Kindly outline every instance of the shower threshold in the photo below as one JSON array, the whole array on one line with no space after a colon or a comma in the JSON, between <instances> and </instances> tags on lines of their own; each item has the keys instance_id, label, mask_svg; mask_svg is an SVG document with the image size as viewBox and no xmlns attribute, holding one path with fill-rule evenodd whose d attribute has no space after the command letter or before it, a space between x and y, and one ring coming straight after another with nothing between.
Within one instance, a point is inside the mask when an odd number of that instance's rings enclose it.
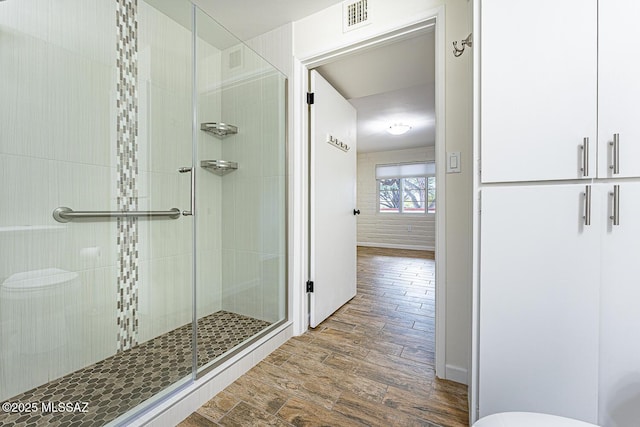
<instances>
[{"instance_id":1,"label":"shower threshold","mask_svg":"<svg viewBox=\"0 0 640 427\"><path fill-rule=\"evenodd\" d=\"M0 425L7 427L80 425L85 426L103 426L192 373L192 325L188 324L70 374L11 398L6 401L27 404L37 404L38 411L14 413L0 412ZM197 334L198 338L198 367L202 367L268 327L272 323L225 311L219 311L198 320ZM72 411L56 411L58 402L76 404Z\"/></svg>"}]
</instances>

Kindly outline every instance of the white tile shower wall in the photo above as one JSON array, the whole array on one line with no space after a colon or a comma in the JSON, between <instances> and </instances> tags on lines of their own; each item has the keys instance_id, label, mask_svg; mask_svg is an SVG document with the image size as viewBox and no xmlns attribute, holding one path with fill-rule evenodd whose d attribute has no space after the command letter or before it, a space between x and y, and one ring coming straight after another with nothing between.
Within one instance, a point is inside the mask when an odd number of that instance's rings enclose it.
<instances>
[{"instance_id":1,"label":"white tile shower wall","mask_svg":"<svg viewBox=\"0 0 640 427\"><path fill-rule=\"evenodd\" d=\"M197 278L196 282L197 306L197 318L222 310L222 207L225 203L222 197L222 178L214 173L203 168L197 162L195 170L197 178L196 194L197 208ZM198 117L197 123L221 121L221 98L220 83L222 79L221 72L221 51L203 40L197 39ZM226 143L226 140L215 137L202 131L198 131L197 161L222 159L221 145Z\"/></svg>"},{"instance_id":2,"label":"white tile shower wall","mask_svg":"<svg viewBox=\"0 0 640 427\"><path fill-rule=\"evenodd\" d=\"M244 53L244 69L225 70L225 81L230 83L223 88L222 100L224 121L240 125L239 133L221 147L224 159L238 162L238 170L222 178L222 196L225 204L222 208L224 268L235 268L223 280L223 309L270 321L276 321L284 316L284 220L284 120L280 98L285 91L279 75L265 73L268 65L247 49Z\"/></svg>"},{"instance_id":3,"label":"white tile shower wall","mask_svg":"<svg viewBox=\"0 0 640 427\"><path fill-rule=\"evenodd\" d=\"M377 212L377 183L375 177L375 168L376 164L411 162L435 159L435 152L433 146L424 148L364 153L358 154L357 167L357 202L361 213L358 218L357 233L357 243L369 246L398 247L434 250L435 246L435 215L382 214Z\"/></svg>"},{"instance_id":4,"label":"white tile shower wall","mask_svg":"<svg viewBox=\"0 0 640 427\"><path fill-rule=\"evenodd\" d=\"M112 70L108 64L94 61L79 54L20 31L3 27L2 49L0 55L3 77L0 82L0 90L3 95L1 110L3 115L3 125L0 131L0 149L2 153L89 164L109 166L109 116Z\"/></svg>"},{"instance_id":5,"label":"white tile shower wall","mask_svg":"<svg viewBox=\"0 0 640 427\"><path fill-rule=\"evenodd\" d=\"M21 0L17 2L7 2L0 7L0 26L3 30L12 29L42 40L52 45L74 53L95 62L100 62L109 66L113 64L115 40L114 22L115 10L115 2L99 0L69 0L65 2L43 2L39 0ZM73 28L70 28L69 22L73 22Z\"/></svg>"},{"instance_id":6,"label":"white tile shower wall","mask_svg":"<svg viewBox=\"0 0 640 427\"><path fill-rule=\"evenodd\" d=\"M281 174L287 169L285 157L286 146L283 142L271 146L263 152L266 194L276 188L281 190L282 194L270 193L268 210L276 219L263 229L264 254L284 254L277 256L267 256L263 263L263 297L264 319L270 321L285 318L286 298L285 282L293 274L286 271L286 264L284 256L286 249L285 234L281 231L287 228L284 204L278 204L282 210L278 211L272 204L277 200L286 200L285 190L287 178ZM247 41L248 45L290 79L293 75L294 64L293 57L293 23L288 23L278 28ZM287 123L292 130L292 121L286 121L285 110L279 104L285 91L286 81L280 80L279 84L263 84L263 100L265 104L263 124L267 135L279 135L282 141L287 133ZM271 187L268 177L280 176L282 180L278 187ZM293 109L292 91L289 91L288 112L292 115ZM279 239L275 238L275 229L279 230ZM262 217L268 218L269 214Z\"/></svg>"},{"instance_id":7,"label":"white tile shower wall","mask_svg":"<svg viewBox=\"0 0 640 427\"><path fill-rule=\"evenodd\" d=\"M79 300L86 302L83 308L82 326L80 342L89 347L90 351L83 354L85 358L81 366L86 366L113 355L114 349L113 343L115 334L114 315L116 308L116 301L113 297L113 291L117 278L117 270L114 265L102 268L86 269L79 273L81 283L95 283L92 287L83 287Z\"/></svg>"},{"instance_id":8,"label":"white tile shower wall","mask_svg":"<svg viewBox=\"0 0 640 427\"><path fill-rule=\"evenodd\" d=\"M12 301L26 317L16 324L19 314L7 309L0 311L0 346L3 350L0 366L0 400L113 354L115 335L115 229L112 223L92 222L61 224L54 221L51 215L54 207L67 206L77 210L109 210L115 206L114 186L115 162L112 122L113 95L115 87L115 3L95 0L58 3L27 0L0 3L0 67L3 71L0 88L0 164L2 205L0 209L0 283L7 283L18 274L28 272L42 285L54 279L53 272L77 272L74 280L55 286L43 287L37 293L12 292ZM45 324L55 328L60 339L55 347L47 348L44 340L31 340ZM33 370L26 376L16 366L36 366L26 361L45 356L47 363L37 363L44 371ZM7 344L7 340L15 339L18 326L25 332L23 339ZM41 308L37 294L47 301L46 309ZM5 292L2 303L8 302Z\"/></svg>"},{"instance_id":9,"label":"white tile shower wall","mask_svg":"<svg viewBox=\"0 0 640 427\"><path fill-rule=\"evenodd\" d=\"M192 94L192 32L141 0L138 5L139 20L138 24L139 68L138 84L139 126L138 151L139 163L138 193L139 209L148 210L189 209L189 176L178 172L179 167L191 165L192 159ZM190 322L192 317L192 217L181 217L175 220L152 220L139 222L139 307L140 327L138 341L143 342Z\"/></svg>"},{"instance_id":10,"label":"white tile shower wall","mask_svg":"<svg viewBox=\"0 0 640 427\"><path fill-rule=\"evenodd\" d=\"M261 35L246 41L246 44L279 70L286 76L293 76L293 23L289 23Z\"/></svg>"}]
</instances>

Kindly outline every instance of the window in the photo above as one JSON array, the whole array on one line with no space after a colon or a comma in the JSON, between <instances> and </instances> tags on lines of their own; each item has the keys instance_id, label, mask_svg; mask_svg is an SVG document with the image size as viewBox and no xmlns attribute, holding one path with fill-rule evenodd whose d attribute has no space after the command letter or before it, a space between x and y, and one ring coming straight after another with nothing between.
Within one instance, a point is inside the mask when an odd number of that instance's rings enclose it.
<instances>
[{"instance_id":1,"label":"window","mask_svg":"<svg viewBox=\"0 0 640 427\"><path fill-rule=\"evenodd\" d=\"M399 213L414 214L435 213L436 190L435 177L435 163L413 163L376 166L376 177L378 185L378 212L383 213Z\"/></svg>"}]
</instances>

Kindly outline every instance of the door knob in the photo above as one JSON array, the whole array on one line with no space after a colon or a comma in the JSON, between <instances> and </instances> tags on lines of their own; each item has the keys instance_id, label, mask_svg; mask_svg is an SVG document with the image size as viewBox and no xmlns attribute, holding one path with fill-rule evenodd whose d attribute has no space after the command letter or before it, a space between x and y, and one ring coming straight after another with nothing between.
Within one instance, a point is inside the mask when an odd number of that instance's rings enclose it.
<instances>
[{"instance_id":1,"label":"door knob","mask_svg":"<svg viewBox=\"0 0 640 427\"><path fill-rule=\"evenodd\" d=\"M358 215L360 214L360 210L358 209L359 210L354 209L353 212L354 215Z\"/></svg>"}]
</instances>

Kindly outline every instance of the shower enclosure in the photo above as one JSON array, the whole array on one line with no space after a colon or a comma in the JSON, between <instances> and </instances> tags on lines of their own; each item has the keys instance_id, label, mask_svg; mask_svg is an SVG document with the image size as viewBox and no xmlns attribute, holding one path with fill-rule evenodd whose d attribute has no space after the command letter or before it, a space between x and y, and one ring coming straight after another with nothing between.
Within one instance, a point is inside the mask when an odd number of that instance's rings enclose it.
<instances>
[{"instance_id":1,"label":"shower enclosure","mask_svg":"<svg viewBox=\"0 0 640 427\"><path fill-rule=\"evenodd\" d=\"M10 0L0 2L0 359L0 425L98 425L123 423L198 378L286 321L286 193L285 76L187 0Z\"/></svg>"}]
</instances>

